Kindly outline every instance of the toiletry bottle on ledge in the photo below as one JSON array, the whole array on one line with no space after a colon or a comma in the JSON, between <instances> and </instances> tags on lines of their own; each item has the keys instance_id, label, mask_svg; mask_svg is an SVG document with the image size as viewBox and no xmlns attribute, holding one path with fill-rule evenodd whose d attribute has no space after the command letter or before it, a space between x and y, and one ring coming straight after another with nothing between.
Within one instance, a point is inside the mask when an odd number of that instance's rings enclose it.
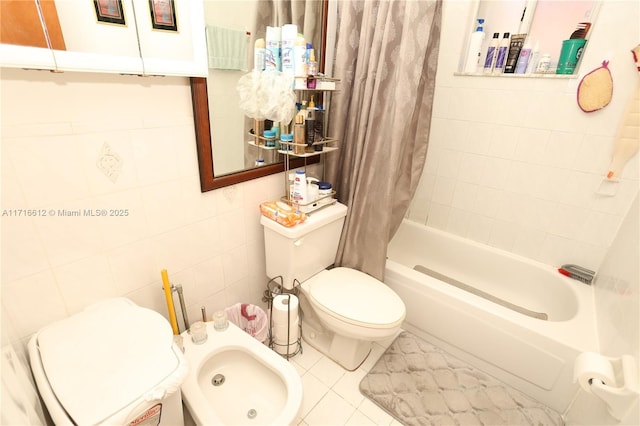
<instances>
[{"instance_id":1,"label":"toiletry bottle on ledge","mask_svg":"<svg viewBox=\"0 0 640 426\"><path fill-rule=\"evenodd\" d=\"M480 64L481 50L485 35L483 28L484 19L480 18L477 19L478 25L477 23L476 31L471 34L465 63L464 72L471 73L477 73Z\"/></svg>"},{"instance_id":2,"label":"toiletry bottle on ledge","mask_svg":"<svg viewBox=\"0 0 640 426\"><path fill-rule=\"evenodd\" d=\"M499 33L495 32L497 33L493 33L493 37L488 47L486 55L483 69L484 73L491 73L495 65L497 55L497 51L499 43Z\"/></svg>"},{"instance_id":3,"label":"toiletry bottle on ledge","mask_svg":"<svg viewBox=\"0 0 640 426\"><path fill-rule=\"evenodd\" d=\"M503 74L504 68L506 61L510 43L510 32L505 32L501 41L498 47L495 65L493 70L494 74Z\"/></svg>"},{"instance_id":4,"label":"toiletry bottle on ledge","mask_svg":"<svg viewBox=\"0 0 640 426\"><path fill-rule=\"evenodd\" d=\"M504 73L515 73L516 67L520 53L523 47L526 36L526 34L511 34L511 39L506 62L505 61Z\"/></svg>"},{"instance_id":5,"label":"toiletry bottle on ledge","mask_svg":"<svg viewBox=\"0 0 640 426\"><path fill-rule=\"evenodd\" d=\"M539 43L540 42L536 41L535 46L532 50L530 54L530 56L525 73L527 74L531 74L536 68L538 60L539 54Z\"/></svg>"},{"instance_id":6,"label":"toiletry bottle on ledge","mask_svg":"<svg viewBox=\"0 0 640 426\"><path fill-rule=\"evenodd\" d=\"M531 56L532 49L530 43L527 41L524 45L520 51L516 65L515 70L515 74L523 74L526 72Z\"/></svg>"}]
</instances>

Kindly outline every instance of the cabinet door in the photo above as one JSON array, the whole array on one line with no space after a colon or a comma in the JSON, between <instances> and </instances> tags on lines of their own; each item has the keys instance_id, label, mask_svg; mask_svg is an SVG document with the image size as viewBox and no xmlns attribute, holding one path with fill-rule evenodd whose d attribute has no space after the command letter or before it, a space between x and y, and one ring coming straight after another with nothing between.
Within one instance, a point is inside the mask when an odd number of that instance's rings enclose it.
<instances>
[{"instance_id":1,"label":"cabinet door","mask_svg":"<svg viewBox=\"0 0 640 426\"><path fill-rule=\"evenodd\" d=\"M55 5L51 0L41 0L42 9L38 7L36 0L1 0L0 5L0 66L9 67L44 69L54 70L55 66L54 58L50 48L51 41L47 38L47 32L43 26L43 22L50 26L49 33L54 37L56 45L64 47L64 42L61 36L60 27L57 21Z\"/></svg>"},{"instance_id":2,"label":"cabinet door","mask_svg":"<svg viewBox=\"0 0 640 426\"><path fill-rule=\"evenodd\" d=\"M81 1L55 0L60 25L67 49L58 49L54 47L53 52L58 71L88 71L142 74L143 71L136 28L136 22L132 0L85 0Z\"/></svg>"},{"instance_id":3,"label":"cabinet door","mask_svg":"<svg viewBox=\"0 0 640 426\"><path fill-rule=\"evenodd\" d=\"M153 0L143 1L135 0L134 2L143 67L145 75L173 75L206 77L208 73L205 33L204 9L203 0Z\"/></svg>"}]
</instances>

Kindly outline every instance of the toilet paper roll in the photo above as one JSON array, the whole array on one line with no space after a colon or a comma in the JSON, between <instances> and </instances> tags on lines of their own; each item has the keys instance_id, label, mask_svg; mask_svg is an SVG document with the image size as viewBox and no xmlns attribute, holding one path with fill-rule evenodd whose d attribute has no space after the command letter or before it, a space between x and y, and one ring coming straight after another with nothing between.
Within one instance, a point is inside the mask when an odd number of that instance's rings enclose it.
<instances>
[{"instance_id":1,"label":"toilet paper roll","mask_svg":"<svg viewBox=\"0 0 640 426\"><path fill-rule=\"evenodd\" d=\"M287 336L289 344L294 343L298 340L299 336L299 323L296 319L296 322L289 329L285 326L273 326L273 339L276 344L282 345L287 344Z\"/></svg>"},{"instance_id":2,"label":"toilet paper roll","mask_svg":"<svg viewBox=\"0 0 640 426\"><path fill-rule=\"evenodd\" d=\"M290 329L297 328L299 314L298 310L299 306L299 299L294 295L281 294L275 297L273 301L272 314L272 325L274 329L282 327L286 329L287 325Z\"/></svg>"},{"instance_id":3,"label":"toilet paper roll","mask_svg":"<svg viewBox=\"0 0 640 426\"><path fill-rule=\"evenodd\" d=\"M609 386L616 387L615 373L610 359L597 353L590 352L586 352L580 354L576 359L574 366L574 381L577 381L584 390L591 393L591 380L595 379L600 380L605 384Z\"/></svg>"}]
</instances>

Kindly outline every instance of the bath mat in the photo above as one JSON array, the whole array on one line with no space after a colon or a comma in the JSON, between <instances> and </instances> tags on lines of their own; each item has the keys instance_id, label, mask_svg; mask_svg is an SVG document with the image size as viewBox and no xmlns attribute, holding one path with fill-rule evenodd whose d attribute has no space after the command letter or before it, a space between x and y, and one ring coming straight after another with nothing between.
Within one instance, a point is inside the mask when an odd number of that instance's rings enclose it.
<instances>
[{"instance_id":1,"label":"bath mat","mask_svg":"<svg viewBox=\"0 0 640 426\"><path fill-rule=\"evenodd\" d=\"M404 330L394 341L360 383L360 392L404 425L431 425L435 426L452 425L492 425L562 426L563 422L559 414L492 377Z\"/></svg>"}]
</instances>

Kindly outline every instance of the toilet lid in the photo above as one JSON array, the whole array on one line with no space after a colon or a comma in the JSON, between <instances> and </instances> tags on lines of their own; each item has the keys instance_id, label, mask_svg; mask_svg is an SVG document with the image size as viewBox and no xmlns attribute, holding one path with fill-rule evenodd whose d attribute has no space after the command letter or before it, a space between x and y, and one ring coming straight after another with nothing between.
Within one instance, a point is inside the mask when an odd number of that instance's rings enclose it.
<instances>
[{"instance_id":1,"label":"toilet lid","mask_svg":"<svg viewBox=\"0 0 640 426\"><path fill-rule=\"evenodd\" d=\"M59 402L76 424L82 425L97 424L115 414L150 391L169 376L178 371L180 361L172 349L172 329L166 319L156 312L136 305L128 299L120 298L105 301L89 307L79 313L45 327L37 335L39 353L46 377Z\"/></svg>"},{"instance_id":2,"label":"toilet lid","mask_svg":"<svg viewBox=\"0 0 640 426\"><path fill-rule=\"evenodd\" d=\"M318 306L330 315L337 316L350 323L372 328L382 328L396 325L404 319L406 310L403 302L398 295L382 282L362 272L348 268L339 267L330 270L326 270L313 277L309 287L309 293Z\"/></svg>"}]
</instances>

